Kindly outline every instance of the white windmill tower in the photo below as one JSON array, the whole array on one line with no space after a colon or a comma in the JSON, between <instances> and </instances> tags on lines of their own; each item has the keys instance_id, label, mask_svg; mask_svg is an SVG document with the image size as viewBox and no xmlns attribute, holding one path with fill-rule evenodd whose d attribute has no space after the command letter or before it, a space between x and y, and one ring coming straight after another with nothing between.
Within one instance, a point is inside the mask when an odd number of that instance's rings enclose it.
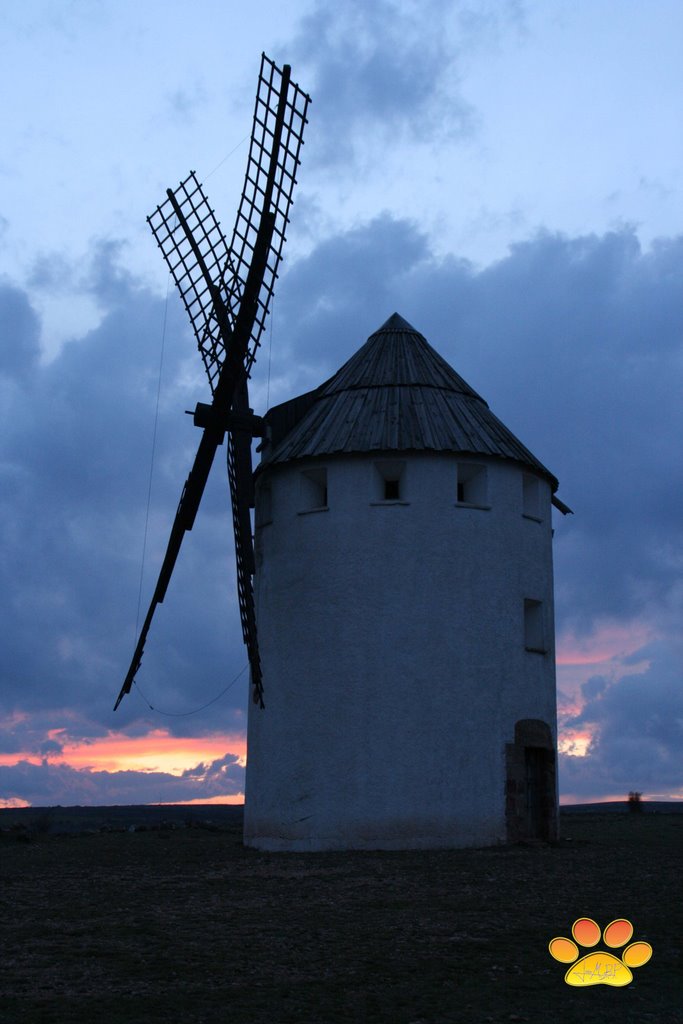
<instances>
[{"instance_id":1,"label":"white windmill tower","mask_svg":"<svg viewBox=\"0 0 683 1024\"><path fill-rule=\"evenodd\" d=\"M395 313L331 379L315 390L270 410L256 481L256 619L268 706L250 708L244 842L263 849L290 850L373 848L401 849L494 844L526 837L557 837L556 730L551 505L569 511L554 495L558 481L491 412L487 404L406 321Z\"/></svg>"}]
</instances>

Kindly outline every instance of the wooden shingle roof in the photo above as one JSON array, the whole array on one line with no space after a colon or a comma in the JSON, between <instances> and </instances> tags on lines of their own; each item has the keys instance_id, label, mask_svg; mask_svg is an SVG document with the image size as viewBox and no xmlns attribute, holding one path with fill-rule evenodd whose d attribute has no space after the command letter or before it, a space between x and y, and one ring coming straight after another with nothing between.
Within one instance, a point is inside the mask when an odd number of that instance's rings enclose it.
<instances>
[{"instance_id":1,"label":"wooden shingle roof","mask_svg":"<svg viewBox=\"0 0 683 1024\"><path fill-rule=\"evenodd\" d=\"M395 312L330 379L313 391L271 409L265 416L271 430L271 443L265 451L260 468L294 460L341 454L376 452L432 451L496 457L524 463L550 481L554 492L558 485L557 480L492 412L483 398L474 391L407 321Z\"/></svg>"}]
</instances>

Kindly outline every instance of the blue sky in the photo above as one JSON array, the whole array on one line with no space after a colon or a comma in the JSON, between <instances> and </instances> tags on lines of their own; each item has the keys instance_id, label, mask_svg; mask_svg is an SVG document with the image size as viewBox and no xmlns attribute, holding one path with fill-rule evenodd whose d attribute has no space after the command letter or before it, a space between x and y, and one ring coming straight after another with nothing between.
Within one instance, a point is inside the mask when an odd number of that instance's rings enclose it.
<instances>
[{"instance_id":1,"label":"blue sky","mask_svg":"<svg viewBox=\"0 0 683 1024\"><path fill-rule=\"evenodd\" d=\"M292 64L294 77L313 97L295 204L268 337L257 364L251 398L257 411L316 385L334 372L395 309L413 323L561 481L560 494L576 514L555 524L561 789L567 799L620 796L634 788L663 799L682 796L681 504L683 215L680 45L683 11L677 2L448 2L232 3L126 2L10 2L0 27L3 150L0 161L1 610L5 636L0 663L0 799L38 804L234 797L241 792L247 693L244 675L206 712L178 719L152 712L134 692L113 717L111 707L132 654L162 341L161 391L142 602L145 608L198 437L183 412L208 395L203 368L178 299L167 291L167 271L144 219L190 169L196 169L228 233L239 200L260 52ZM183 713L216 696L242 669L225 480L217 464L202 509L148 643L140 685L156 709Z\"/></svg>"}]
</instances>

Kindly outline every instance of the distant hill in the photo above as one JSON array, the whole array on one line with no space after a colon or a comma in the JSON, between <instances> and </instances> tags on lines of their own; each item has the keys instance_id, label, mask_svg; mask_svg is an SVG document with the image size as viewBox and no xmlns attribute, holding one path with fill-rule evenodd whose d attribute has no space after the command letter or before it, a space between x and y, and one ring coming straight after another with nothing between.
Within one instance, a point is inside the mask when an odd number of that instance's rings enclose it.
<instances>
[{"instance_id":1,"label":"distant hill","mask_svg":"<svg viewBox=\"0 0 683 1024\"><path fill-rule=\"evenodd\" d=\"M31 831L49 833L70 833L88 831L176 828L193 827L230 828L241 826L243 817L243 805L227 805L207 804L203 805L142 805L4 808L0 810L0 830L23 827Z\"/></svg>"},{"instance_id":2,"label":"distant hill","mask_svg":"<svg viewBox=\"0 0 683 1024\"><path fill-rule=\"evenodd\" d=\"M587 813L628 813L629 809L627 801L613 801L609 802L602 802L568 805L563 805L560 809L563 814ZM683 801L655 801L641 800L642 813L683 813Z\"/></svg>"},{"instance_id":3,"label":"distant hill","mask_svg":"<svg viewBox=\"0 0 683 1024\"><path fill-rule=\"evenodd\" d=\"M48 807L0 808L0 832L12 829L20 829L36 833L64 834L91 831L113 831L180 828L241 829L243 817L243 805L147 805ZM629 813L627 801L569 805L560 807L562 816L571 816L588 813L599 814ZM644 801L641 806L644 814L660 814L683 813L683 801Z\"/></svg>"}]
</instances>

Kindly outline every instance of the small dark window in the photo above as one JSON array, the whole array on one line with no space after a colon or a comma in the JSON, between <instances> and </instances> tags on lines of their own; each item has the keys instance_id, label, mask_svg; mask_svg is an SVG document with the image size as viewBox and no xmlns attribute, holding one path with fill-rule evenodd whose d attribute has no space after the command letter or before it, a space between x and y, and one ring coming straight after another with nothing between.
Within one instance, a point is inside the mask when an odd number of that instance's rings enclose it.
<instances>
[{"instance_id":1,"label":"small dark window","mask_svg":"<svg viewBox=\"0 0 683 1024\"><path fill-rule=\"evenodd\" d=\"M322 468L303 471L301 475L301 511L315 511L327 508L328 504L327 470Z\"/></svg>"},{"instance_id":2,"label":"small dark window","mask_svg":"<svg viewBox=\"0 0 683 1024\"><path fill-rule=\"evenodd\" d=\"M523 515L529 518L540 519L539 479L529 474L523 474Z\"/></svg>"},{"instance_id":3,"label":"small dark window","mask_svg":"<svg viewBox=\"0 0 683 1024\"><path fill-rule=\"evenodd\" d=\"M524 599L524 637L525 647L527 650L539 653L545 653L544 623L543 620L543 606L541 601L530 599Z\"/></svg>"},{"instance_id":4,"label":"small dark window","mask_svg":"<svg viewBox=\"0 0 683 1024\"><path fill-rule=\"evenodd\" d=\"M256 491L255 514L255 524L257 528L272 522L272 492L269 484L261 481L257 485Z\"/></svg>"},{"instance_id":5,"label":"small dark window","mask_svg":"<svg viewBox=\"0 0 683 1024\"><path fill-rule=\"evenodd\" d=\"M385 479L384 484L384 500L400 500L400 481L397 479Z\"/></svg>"},{"instance_id":6,"label":"small dark window","mask_svg":"<svg viewBox=\"0 0 683 1024\"><path fill-rule=\"evenodd\" d=\"M374 493L374 500L380 502L403 502L406 490L405 481L405 460L382 460L374 463L375 472L373 489Z\"/></svg>"},{"instance_id":7,"label":"small dark window","mask_svg":"<svg viewBox=\"0 0 683 1024\"><path fill-rule=\"evenodd\" d=\"M485 465L467 462L457 463L456 490L457 503L482 507L487 505L487 474Z\"/></svg>"}]
</instances>

